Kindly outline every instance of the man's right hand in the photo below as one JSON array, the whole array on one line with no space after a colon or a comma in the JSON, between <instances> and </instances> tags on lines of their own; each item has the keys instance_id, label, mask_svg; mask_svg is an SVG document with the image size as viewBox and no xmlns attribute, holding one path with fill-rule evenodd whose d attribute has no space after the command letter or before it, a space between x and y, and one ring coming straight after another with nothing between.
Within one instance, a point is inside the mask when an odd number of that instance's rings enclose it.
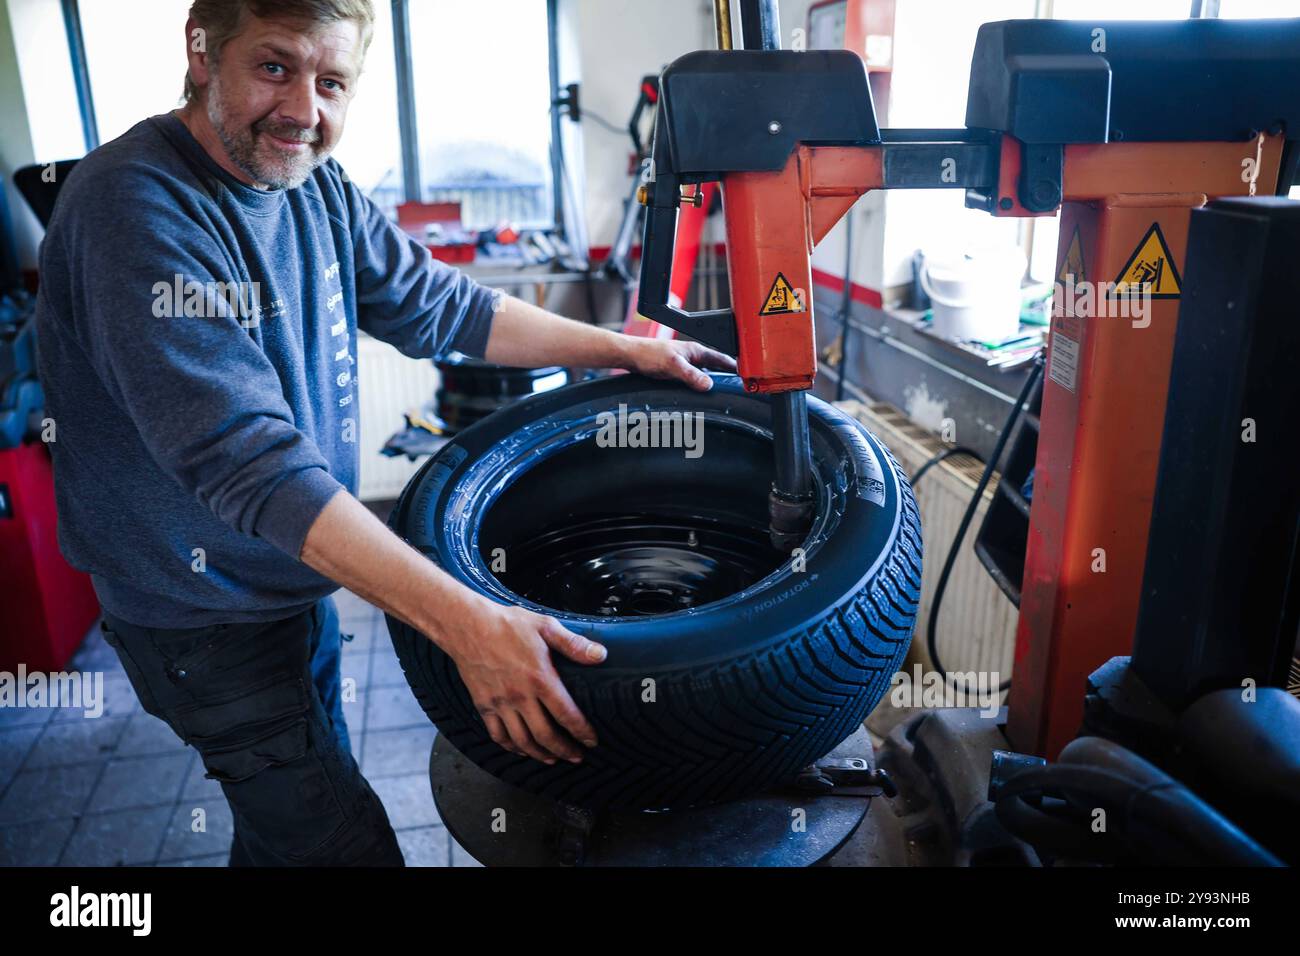
<instances>
[{"instance_id":1,"label":"man's right hand","mask_svg":"<svg viewBox=\"0 0 1300 956\"><path fill-rule=\"evenodd\" d=\"M521 608L499 605L485 599L443 645L457 665L461 677L492 739L503 749L553 765L559 759L581 764L584 749L597 746L596 732L577 707L561 681L549 654L553 650L580 664L595 665L606 659L606 647L566 630L558 621Z\"/></svg>"},{"instance_id":2,"label":"man's right hand","mask_svg":"<svg viewBox=\"0 0 1300 956\"><path fill-rule=\"evenodd\" d=\"M302 562L425 634L453 658L492 739L506 750L553 764L559 759L580 763L584 747L596 747L597 736L564 687L549 655L552 649L581 664L598 664L606 658L605 647L564 629L556 620L517 607L500 605L458 583L387 528L353 496L341 489L329 502L309 530L300 555Z\"/></svg>"}]
</instances>

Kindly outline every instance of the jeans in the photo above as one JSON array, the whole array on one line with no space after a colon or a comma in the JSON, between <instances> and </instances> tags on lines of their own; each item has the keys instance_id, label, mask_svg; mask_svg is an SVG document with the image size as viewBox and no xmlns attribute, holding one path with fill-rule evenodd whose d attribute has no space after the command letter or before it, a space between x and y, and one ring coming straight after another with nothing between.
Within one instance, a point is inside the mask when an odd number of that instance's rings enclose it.
<instances>
[{"instance_id":1,"label":"jeans","mask_svg":"<svg viewBox=\"0 0 1300 956\"><path fill-rule=\"evenodd\" d=\"M323 619L319 628L314 628L310 647L312 680L324 709L329 716L332 729L341 750L351 753L350 738L343 712L341 680L341 638L337 609L332 599L326 598L317 607L323 607Z\"/></svg>"},{"instance_id":2,"label":"jeans","mask_svg":"<svg viewBox=\"0 0 1300 956\"><path fill-rule=\"evenodd\" d=\"M232 811L235 829L229 864L264 866L402 866L403 859L384 807L353 759L342 709L339 620L331 599L327 598L302 613L280 621L213 625L194 629L140 628L105 614L102 626L107 642L114 647L146 712L165 721L184 742L198 750L209 778L218 780Z\"/></svg>"}]
</instances>

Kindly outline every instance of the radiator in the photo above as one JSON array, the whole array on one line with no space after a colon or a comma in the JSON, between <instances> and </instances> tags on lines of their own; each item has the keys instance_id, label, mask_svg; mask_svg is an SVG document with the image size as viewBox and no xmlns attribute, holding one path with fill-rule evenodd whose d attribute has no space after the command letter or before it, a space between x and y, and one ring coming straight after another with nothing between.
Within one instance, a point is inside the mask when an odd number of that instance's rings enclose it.
<instances>
[{"instance_id":1,"label":"radiator","mask_svg":"<svg viewBox=\"0 0 1300 956\"><path fill-rule=\"evenodd\" d=\"M1007 599L974 554L973 543L998 481L995 473L974 516L948 582L936 628L939 655L948 671L998 673L1000 682L1009 680L1013 661L1018 609ZM927 671L932 665L925 644L933 595L949 549L984 467L977 459L964 455L955 455L929 470L914 490L920 511L924 549L922 591L915 635L905 666L907 670L919 662ZM838 406L864 424L893 452L903 470L910 476L945 446L934 434L913 424L902 412L890 404L847 401Z\"/></svg>"},{"instance_id":2,"label":"radiator","mask_svg":"<svg viewBox=\"0 0 1300 956\"><path fill-rule=\"evenodd\" d=\"M939 654L949 671L997 671L1003 683L1009 679L1013 661L1018 610L1002 593L974 554L973 543L999 479L995 473L973 518L949 581L937 625ZM914 490L921 514L925 552L921 601L913 642L904 669L909 671L917 662L928 670L932 665L926 647L926 635L934 591L951 542L985 466L969 456L955 455L930 470ZM890 404L844 401L837 406L863 423L893 452L903 470L910 476L945 446L934 434L915 425L899 410ZM1300 699L1300 658L1292 659L1285 689Z\"/></svg>"},{"instance_id":3,"label":"radiator","mask_svg":"<svg viewBox=\"0 0 1300 956\"><path fill-rule=\"evenodd\" d=\"M382 501L396 498L423 462L411 462L406 457L389 458L381 455L380 451L390 436L404 426L403 413L427 404L433 399L439 374L431 361L408 358L388 344L361 333L358 341L357 372L360 412L360 465L359 498L363 501Z\"/></svg>"}]
</instances>

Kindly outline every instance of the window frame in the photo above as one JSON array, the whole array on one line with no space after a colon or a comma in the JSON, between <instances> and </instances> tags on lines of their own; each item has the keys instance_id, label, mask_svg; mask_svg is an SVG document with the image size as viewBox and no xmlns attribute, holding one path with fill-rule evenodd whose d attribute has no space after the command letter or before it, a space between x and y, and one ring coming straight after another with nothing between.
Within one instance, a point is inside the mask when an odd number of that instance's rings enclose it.
<instances>
[{"instance_id":1,"label":"window frame","mask_svg":"<svg viewBox=\"0 0 1300 956\"><path fill-rule=\"evenodd\" d=\"M418 112L414 81L414 64L409 21L409 0L391 0L397 77L399 134L403 167L403 190L406 201L422 201L423 187L419 155ZM60 0L68 41L83 131L87 152L99 147L100 141L78 0ZM552 180L554 232L563 237L568 233L565 226L561 110L551 109L551 141L549 153ZM548 73L552 102L559 88L558 0L547 0L547 25Z\"/></svg>"}]
</instances>

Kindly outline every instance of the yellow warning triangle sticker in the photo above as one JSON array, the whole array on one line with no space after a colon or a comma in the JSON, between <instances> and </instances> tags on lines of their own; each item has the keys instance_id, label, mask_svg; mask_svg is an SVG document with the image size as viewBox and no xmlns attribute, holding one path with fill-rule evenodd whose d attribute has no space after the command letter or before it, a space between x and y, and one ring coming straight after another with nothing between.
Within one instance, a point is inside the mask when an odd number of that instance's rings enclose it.
<instances>
[{"instance_id":1,"label":"yellow warning triangle sticker","mask_svg":"<svg viewBox=\"0 0 1300 956\"><path fill-rule=\"evenodd\" d=\"M1071 240L1057 276L1058 281L1064 284L1068 276L1072 276L1075 284L1086 282L1085 267L1083 256L1079 228L1076 224Z\"/></svg>"},{"instance_id":2,"label":"yellow warning triangle sticker","mask_svg":"<svg viewBox=\"0 0 1300 956\"><path fill-rule=\"evenodd\" d=\"M805 311L805 307L802 296L793 288L783 274L778 273L760 315L766 316L770 315L799 313Z\"/></svg>"},{"instance_id":3,"label":"yellow warning triangle sticker","mask_svg":"<svg viewBox=\"0 0 1300 956\"><path fill-rule=\"evenodd\" d=\"M1152 298L1179 298L1181 294L1181 279L1171 252L1158 223L1153 223L1132 255L1115 280L1115 295L1141 294L1146 289Z\"/></svg>"}]
</instances>

